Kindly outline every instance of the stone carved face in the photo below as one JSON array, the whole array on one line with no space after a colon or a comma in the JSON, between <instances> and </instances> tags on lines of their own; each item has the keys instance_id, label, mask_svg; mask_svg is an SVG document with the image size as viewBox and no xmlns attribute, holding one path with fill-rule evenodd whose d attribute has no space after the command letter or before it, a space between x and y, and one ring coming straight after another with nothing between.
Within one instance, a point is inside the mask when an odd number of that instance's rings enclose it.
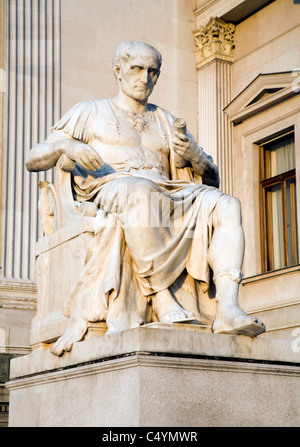
<instances>
[{"instance_id":1,"label":"stone carved face","mask_svg":"<svg viewBox=\"0 0 300 447\"><path fill-rule=\"evenodd\" d=\"M125 95L139 102L146 102L151 94L159 76L160 72L160 66L157 55L150 49L141 47L141 49L131 56L126 59L121 59L118 64L114 68L115 75L119 83L119 87Z\"/></svg>"},{"instance_id":2,"label":"stone carved face","mask_svg":"<svg viewBox=\"0 0 300 447\"><path fill-rule=\"evenodd\" d=\"M211 27L210 31L212 39L219 39L220 35L220 31L221 31L219 27L216 23L217 22L214 22Z\"/></svg>"}]
</instances>

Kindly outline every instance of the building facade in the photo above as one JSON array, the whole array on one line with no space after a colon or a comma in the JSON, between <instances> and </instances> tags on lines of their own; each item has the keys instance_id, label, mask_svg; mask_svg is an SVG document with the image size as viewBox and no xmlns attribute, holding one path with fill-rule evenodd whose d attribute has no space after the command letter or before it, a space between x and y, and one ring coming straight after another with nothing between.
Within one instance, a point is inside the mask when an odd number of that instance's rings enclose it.
<instances>
[{"instance_id":1,"label":"building facade","mask_svg":"<svg viewBox=\"0 0 300 447\"><path fill-rule=\"evenodd\" d=\"M143 40L158 48L163 57L162 72L151 101L186 119L188 127L206 151L212 155L220 170L222 190L241 199L246 242L244 277L240 293L240 305L249 314L255 314L265 322L268 331L261 336L294 340L300 335L300 279L299 248L300 184L297 178L300 172L300 9L298 0L98 0L0 0L0 115L1 119L0 148L1 171L0 190L0 424L6 425L9 397L4 385L8 377L9 359L30 352L29 328L36 309L35 243L42 234L37 209L39 180L53 180L53 171L29 174L25 168L25 156L34 144L45 139L53 124L76 103L83 100L111 97L118 91L112 72L112 58L118 45L124 40Z\"/></svg>"}]
</instances>

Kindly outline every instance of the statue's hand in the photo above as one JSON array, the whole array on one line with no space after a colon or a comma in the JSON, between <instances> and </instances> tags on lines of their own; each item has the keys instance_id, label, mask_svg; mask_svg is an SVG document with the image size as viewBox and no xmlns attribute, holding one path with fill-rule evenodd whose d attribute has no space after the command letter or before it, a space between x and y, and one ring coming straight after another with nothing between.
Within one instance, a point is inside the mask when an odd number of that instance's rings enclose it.
<instances>
[{"instance_id":1,"label":"statue's hand","mask_svg":"<svg viewBox=\"0 0 300 447\"><path fill-rule=\"evenodd\" d=\"M104 162L96 150L87 144L77 141L71 140L64 146L64 153L72 160L73 160L79 164L84 168L88 170L95 171L100 169L104 164Z\"/></svg>"},{"instance_id":2,"label":"statue's hand","mask_svg":"<svg viewBox=\"0 0 300 447\"><path fill-rule=\"evenodd\" d=\"M192 163L198 162L201 157L202 150L197 144L194 140L187 135L182 133L175 132L172 142L172 149L179 155L186 160Z\"/></svg>"}]
</instances>

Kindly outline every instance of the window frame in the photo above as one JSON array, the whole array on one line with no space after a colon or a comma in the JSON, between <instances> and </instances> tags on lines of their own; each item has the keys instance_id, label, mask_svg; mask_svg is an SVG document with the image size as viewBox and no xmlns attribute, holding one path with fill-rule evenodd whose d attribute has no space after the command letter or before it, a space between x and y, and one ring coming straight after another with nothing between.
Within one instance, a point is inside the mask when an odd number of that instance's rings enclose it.
<instances>
[{"instance_id":1,"label":"window frame","mask_svg":"<svg viewBox=\"0 0 300 447\"><path fill-rule=\"evenodd\" d=\"M294 130L295 143L296 173L298 180L296 184L297 202L296 206L298 223L298 251L300 255L300 183L299 179L300 163L300 89L293 89L294 78L293 72L281 72L260 74L252 81L225 107L224 111L232 125L233 151L232 149L233 174L232 193L241 200L242 207L243 225L245 236L245 247L243 267L245 278L270 273L262 273L261 226L260 188L260 146L277 137L289 131ZM263 90L276 87L281 89L263 99L259 96ZM289 271L290 267L275 271Z\"/></svg>"},{"instance_id":2,"label":"window frame","mask_svg":"<svg viewBox=\"0 0 300 447\"><path fill-rule=\"evenodd\" d=\"M266 156L270 153L266 146L272 141L277 141L282 140L289 135L293 135L295 140L295 133L293 129L259 145L260 157L260 170L259 174L260 184L259 192L260 196L260 215L261 237L261 259L262 273L266 273L275 270L290 267L299 263L297 232L297 198L291 210L291 222L295 224L291 227L292 235L292 264L289 263L289 252L287 222L287 211L286 188L286 184L288 180L295 179L295 194L297 189L296 184L296 167L290 170L272 177L269 176ZM271 206L267 205L267 188L280 184L281 189L282 205L283 237L283 253L284 265L279 267L275 267L273 255L274 251L271 225L267 228L268 224L272 219L272 215L270 211Z\"/></svg>"}]
</instances>

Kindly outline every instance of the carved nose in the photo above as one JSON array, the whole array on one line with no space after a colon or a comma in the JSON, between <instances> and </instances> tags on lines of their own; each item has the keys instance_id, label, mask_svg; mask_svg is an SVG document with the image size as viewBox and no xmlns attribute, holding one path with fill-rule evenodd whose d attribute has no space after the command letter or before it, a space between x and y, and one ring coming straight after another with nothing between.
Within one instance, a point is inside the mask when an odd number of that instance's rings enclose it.
<instances>
[{"instance_id":1,"label":"carved nose","mask_svg":"<svg viewBox=\"0 0 300 447\"><path fill-rule=\"evenodd\" d=\"M145 84L148 82L148 71L146 70L144 70L142 74L141 79Z\"/></svg>"}]
</instances>

